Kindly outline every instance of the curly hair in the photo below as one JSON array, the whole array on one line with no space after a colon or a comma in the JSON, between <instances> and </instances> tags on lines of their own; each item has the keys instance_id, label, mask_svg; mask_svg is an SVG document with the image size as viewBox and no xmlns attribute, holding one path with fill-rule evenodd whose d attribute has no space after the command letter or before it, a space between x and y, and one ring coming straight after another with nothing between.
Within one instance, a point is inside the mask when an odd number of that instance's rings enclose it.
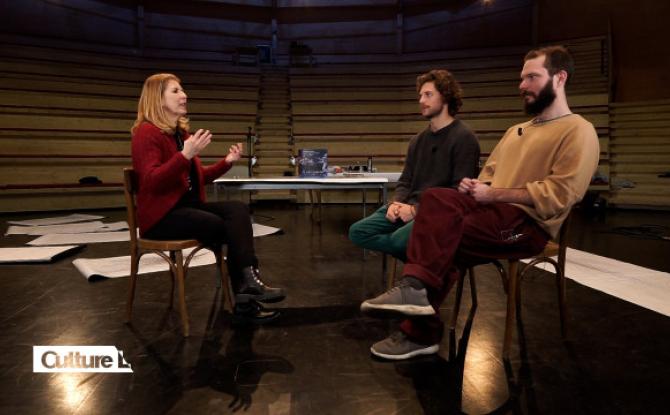
<instances>
[{"instance_id":1,"label":"curly hair","mask_svg":"<svg viewBox=\"0 0 670 415\"><path fill-rule=\"evenodd\" d=\"M441 95L444 101L448 106L448 113L452 116L456 115L462 105L462 98L463 92L460 85L449 71L442 69L435 69L417 77L416 88L418 93L426 82L433 82L437 90Z\"/></svg>"}]
</instances>

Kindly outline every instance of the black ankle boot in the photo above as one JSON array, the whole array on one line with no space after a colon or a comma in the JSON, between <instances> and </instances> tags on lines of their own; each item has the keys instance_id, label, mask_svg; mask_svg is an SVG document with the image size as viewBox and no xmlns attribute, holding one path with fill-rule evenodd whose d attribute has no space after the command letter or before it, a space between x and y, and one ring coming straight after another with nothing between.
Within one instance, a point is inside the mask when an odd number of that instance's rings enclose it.
<instances>
[{"instance_id":1,"label":"black ankle boot","mask_svg":"<svg viewBox=\"0 0 670 415\"><path fill-rule=\"evenodd\" d=\"M241 280L236 295L235 300L236 302L245 303L252 300L269 303L277 302L281 301L285 298L285 294L283 288L275 288L265 285L261 279L259 270L250 266L242 269L241 275Z\"/></svg>"}]
</instances>

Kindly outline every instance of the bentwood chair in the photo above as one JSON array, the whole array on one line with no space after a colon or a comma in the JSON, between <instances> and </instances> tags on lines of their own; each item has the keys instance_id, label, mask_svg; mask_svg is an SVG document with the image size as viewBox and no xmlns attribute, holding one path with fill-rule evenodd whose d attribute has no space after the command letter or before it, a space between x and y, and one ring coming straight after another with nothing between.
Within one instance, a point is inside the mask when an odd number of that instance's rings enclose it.
<instances>
[{"instance_id":1,"label":"bentwood chair","mask_svg":"<svg viewBox=\"0 0 670 415\"><path fill-rule=\"evenodd\" d=\"M567 338L567 319L565 265L567 245L567 233L569 217L562 224L557 238L548 242L543 251L534 257L528 258L529 262L519 269L519 259L501 258L487 261L495 266L502 280L504 290L507 295L507 307L505 329L503 341L503 358L508 360L513 333L513 324L520 314L521 304L520 282L527 271L537 264L548 263L554 266L561 328L561 335L563 339ZM473 268L469 268L467 273L462 272L457 283L455 305L449 326L450 336L454 335L462 294L464 279L469 274L473 306L476 306L476 295L475 276ZM508 264L507 269L501 265L500 260L507 260ZM557 255L557 259L551 258Z\"/></svg>"},{"instance_id":2,"label":"bentwood chair","mask_svg":"<svg viewBox=\"0 0 670 415\"><path fill-rule=\"evenodd\" d=\"M130 283L126 309L126 323L131 321L133 303L137 283L140 258L147 253L152 253L156 254L165 260L169 266L171 281L170 301L169 305L170 309L173 305L175 281L178 287L178 295L179 309L184 337L189 337L189 320L185 300L185 281L189 264L197 252L204 248L209 249L213 252L216 259L216 266L221 279L217 278L217 288L222 287L224 295L224 308L231 312L234 306L231 286L228 274L225 269L224 257L221 249L213 249L202 244L198 241L193 239L183 240L152 240L138 237L138 227L136 219L136 204L137 182L136 174L132 168L124 168L124 189L130 237L131 265ZM192 249L185 258L182 250Z\"/></svg>"}]
</instances>

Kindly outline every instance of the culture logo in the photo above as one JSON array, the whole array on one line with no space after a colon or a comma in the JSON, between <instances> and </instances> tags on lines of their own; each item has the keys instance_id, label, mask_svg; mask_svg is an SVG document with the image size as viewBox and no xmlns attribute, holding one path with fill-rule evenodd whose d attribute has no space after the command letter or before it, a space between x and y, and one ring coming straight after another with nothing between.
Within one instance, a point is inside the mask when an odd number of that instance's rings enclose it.
<instances>
[{"instance_id":1,"label":"culture logo","mask_svg":"<svg viewBox=\"0 0 670 415\"><path fill-rule=\"evenodd\" d=\"M133 373L131 365L124 359L122 351L113 346L33 346L33 372L38 373L69 372L94 372L117 373Z\"/></svg>"}]
</instances>

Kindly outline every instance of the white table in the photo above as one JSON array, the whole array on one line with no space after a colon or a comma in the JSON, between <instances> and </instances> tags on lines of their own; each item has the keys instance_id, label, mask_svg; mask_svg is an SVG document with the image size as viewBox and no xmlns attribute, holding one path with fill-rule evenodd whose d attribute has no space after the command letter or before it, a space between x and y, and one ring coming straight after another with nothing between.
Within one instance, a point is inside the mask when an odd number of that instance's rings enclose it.
<instances>
[{"instance_id":1,"label":"white table","mask_svg":"<svg viewBox=\"0 0 670 415\"><path fill-rule=\"evenodd\" d=\"M288 177L264 178L228 178L222 177L214 181L214 193L215 199L218 199L218 190L221 186L227 191L228 189L245 190L363 190L363 216L366 216L366 202L365 191L369 189L374 190L380 190L382 197L382 204L386 203L389 181L388 177L367 175L352 177L334 176L322 178Z\"/></svg>"},{"instance_id":2,"label":"white table","mask_svg":"<svg viewBox=\"0 0 670 415\"><path fill-rule=\"evenodd\" d=\"M226 192L230 189L245 190L363 190L363 217L367 216L366 207L366 189L380 190L382 195L381 204L386 203L389 183L398 181L399 173L373 173L353 177L340 175L321 178L287 177L265 178L226 178L222 177L214 181L214 197L218 201L218 188L223 187ZM386 254L382 255L382 279L386 278L387 265ZM319 222L322 216L321 203L319 203ZM362 255L365 259L365 249Z\"/></svg>"}]
</instances>

